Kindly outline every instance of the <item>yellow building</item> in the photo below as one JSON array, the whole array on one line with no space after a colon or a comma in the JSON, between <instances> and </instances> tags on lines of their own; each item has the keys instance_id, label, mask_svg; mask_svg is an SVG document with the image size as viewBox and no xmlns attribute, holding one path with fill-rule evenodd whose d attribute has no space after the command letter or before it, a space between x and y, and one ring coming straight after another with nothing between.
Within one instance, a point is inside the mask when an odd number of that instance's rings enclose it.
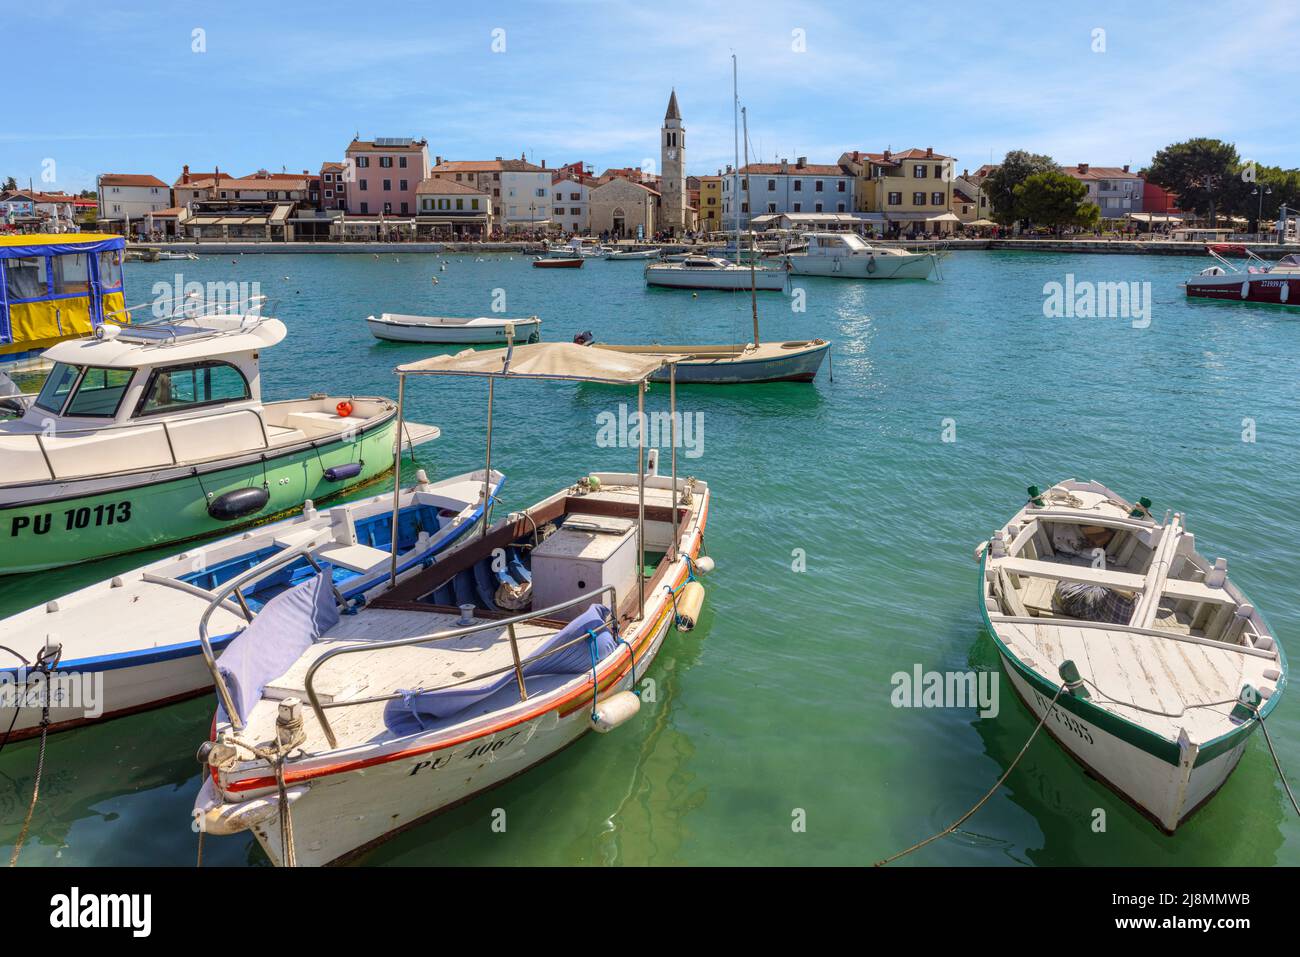
<instances>
[{"instance_id":1,"label":"yellow building","mask_svg":"<svg viewBox=\"0 0 1300 957\"><path fill-rule=\"evenodd\" d=\"M896 153L887 149L883 153L847 152L840 157L840 163L855 175L854 205L857 212L871 214L868 218L875 230L882 233L948 235L954 232L959 218L953 212L953 185L955 159L929 149L911 149Z\"/></svg>"},{"instance_id":2,"label":"yellow building","mask_svg":"<svg viewBox=\"0 0 1300 957\"><path fill-rule=\"evenodd\" d=\"M706 232L716 232L725 229L722 220L722 176L699 176L699 230Z\"/></svg>"}]
</instances>

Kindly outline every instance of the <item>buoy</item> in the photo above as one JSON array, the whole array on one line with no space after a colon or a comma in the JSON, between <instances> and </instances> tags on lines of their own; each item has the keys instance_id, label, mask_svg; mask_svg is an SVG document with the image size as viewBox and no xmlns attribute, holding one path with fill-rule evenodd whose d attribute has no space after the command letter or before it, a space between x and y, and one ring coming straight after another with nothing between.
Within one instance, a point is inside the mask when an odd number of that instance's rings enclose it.
<instances>
[{"instance_id":1,"label":"buoy","mask_svg":"<svg viewBox=\"0 0 1300 957\"><path fill-rule=\"evenodd\" d=\"M594 730L602 733L606 733L625 723L637 714L641 705L640 698L631 691L621 691L599 700L591 716Z\"/></svg>"},{"instance_id":2,"label":"buoy","mask_svg":"<svg viewBox=\"0 0 1300 957\"><path fill-rule=\"evenodd\" d=\"M714 571L716 564L714 560L708 556L701 556L692 562L695 572L701 575L707 575Z\"/></svg>"},{"instance_id":3,"label":"buoy","mask_svg":"<svg viewBox=\"0 0 1300 957\"><path fill-rule=\"evenodd\" d=\"M342 400L336 406L336 412L339 417L346 418L352 415L353 410L353 406L351 402L347 400Z\"/></svg>"},{"instance_id":4,"label":"buoy","mask_svg":"<svg viewBox=\"0 0 1300 957\"><path fill-rule=\"evenodd\" d=\"M258 512L268 504L270 496L268 488L260 486L234 490L216 497L208 504L207 511L212 518L225 521L242 518Z\"/></svg>"},{"instance_id":5,"label":"buoy","mask_svg":"<svg viewBox=\"0 0 1300 957\"><path fill-rule=\"evenodd\" d=\"M705 591L702 585L697 581L690 581L682 589L677 598L676 605L677 627L681 632L689 632L695 628L704 601Z\"/></svg>"},{"instance_id":6,"label":"buoy","mask_svg":"<svg viewBox=\"0 0 1300 957\"><path fill-rule=\"evenodd\" d=\"M601 487L601 480L595 475L593 474L588 476L588 484L591 491L599 491Z\"/></svg>"}]
</instances>

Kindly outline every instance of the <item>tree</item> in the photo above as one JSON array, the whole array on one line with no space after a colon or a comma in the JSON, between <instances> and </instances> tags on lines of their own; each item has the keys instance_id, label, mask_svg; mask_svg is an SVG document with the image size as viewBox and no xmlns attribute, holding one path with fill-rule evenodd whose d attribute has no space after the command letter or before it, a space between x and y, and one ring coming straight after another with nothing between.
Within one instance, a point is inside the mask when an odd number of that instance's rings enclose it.
<instances>
[{"instance_id":1,"label":"tree","mask_svg":"<svg viewBox=\"0 0 1300 957\"><path fill-rule=\"evenodd\" d=\"M1015 211L1017 217L1042 226L1048 226L1058 233L1066 226L1091 227L1099 220L1100 210L1097 204L1086 202L1087 188L1083 182L1060 172L1054 170L1033 173L1014 189Z\"/></svg>"},{"instance_id":2,"label":"tree","mask_svg":"<svg viewBox=\"0 0 1300 957\"><path fill-rule=\"evenodd\" d=\"M1243 198L1249 195L1250 187L1240 176L1242 170L1236 147L1220 140L1202 137L1171 145L1157 152L1147 173L1150 181L1176 193L1181 208L1208 217L1211 226L1215 225L1218 211L1243 210Z\"/></svg>"},{"instance_id":3,"label":"tree","mask_svg":"<svg viewBox=\"0 0 1300 957\"><path fill-rule=\"evenodd\" d=\"M5 180L3 185L0 190L5 192L14 191L18 188L16 180L13 176L9 176Z\"/></svg>"},{"instance_id":4,"label":"tree","mask_svg":"<svg viewBox=\"0 0 1300 957\"><path fill-rule=\"evenodd\" d=\"M1029 177L1037 173L1058 171L1058 166L1050 156L1030 153L1023 150L1014 150L1007 153L1001 165L994 169L984 181L981 187L989 198L992 218L1003 225L1009 225L1016 220L1025 218L1016 212L1015 189Z\"/></svg>"}]
</instances>

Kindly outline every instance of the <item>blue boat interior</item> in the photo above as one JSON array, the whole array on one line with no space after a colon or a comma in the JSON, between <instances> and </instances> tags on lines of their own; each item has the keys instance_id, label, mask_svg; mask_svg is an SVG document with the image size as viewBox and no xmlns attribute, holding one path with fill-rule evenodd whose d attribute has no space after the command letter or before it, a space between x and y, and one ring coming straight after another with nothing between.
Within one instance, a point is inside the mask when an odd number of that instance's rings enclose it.
<instances>
[{"instance_id":1,"label":"blue boat interior","mask_svg":"<svg viewBox=\"0 0 1300 957\"><path fill-rule=\"evenodd\" d=\"M272 544L180 576L179 580L206 590L214 590L284 550L284 545ZM257 613L273 597L314 577L317 572L305 556L240 590L250 609ZM428 533L432 538L455 516L455 512L426 504L418 504L402 509L399 514L398 529L398 549L400 553L414 547L421 533ZM382 551L391 551L391 513L382 511L374 515L357 519L355 523L357 542ZM363 576L362 572L336 565L332 570L332 578L337 588L346 595L348 583Z\"/></svg>"}]
</instances>

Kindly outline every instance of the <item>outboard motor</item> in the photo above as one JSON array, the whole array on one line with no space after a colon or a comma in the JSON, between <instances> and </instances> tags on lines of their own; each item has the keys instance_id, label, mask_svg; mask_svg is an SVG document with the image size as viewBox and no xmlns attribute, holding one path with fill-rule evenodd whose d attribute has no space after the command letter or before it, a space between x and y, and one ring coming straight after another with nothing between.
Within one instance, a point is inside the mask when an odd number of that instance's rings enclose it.
<instances>
[{"instance_id":1,"label":"outboard motor","mask_svg":"<svg viewBox=\"0 0 1300 957\"><path fill-rule=\"evenodd\" d=\"M590 331L584 331L574 336L573 343L580 345L588 345L594 342L594 334Z\"/></svg>"}]
</instances>

